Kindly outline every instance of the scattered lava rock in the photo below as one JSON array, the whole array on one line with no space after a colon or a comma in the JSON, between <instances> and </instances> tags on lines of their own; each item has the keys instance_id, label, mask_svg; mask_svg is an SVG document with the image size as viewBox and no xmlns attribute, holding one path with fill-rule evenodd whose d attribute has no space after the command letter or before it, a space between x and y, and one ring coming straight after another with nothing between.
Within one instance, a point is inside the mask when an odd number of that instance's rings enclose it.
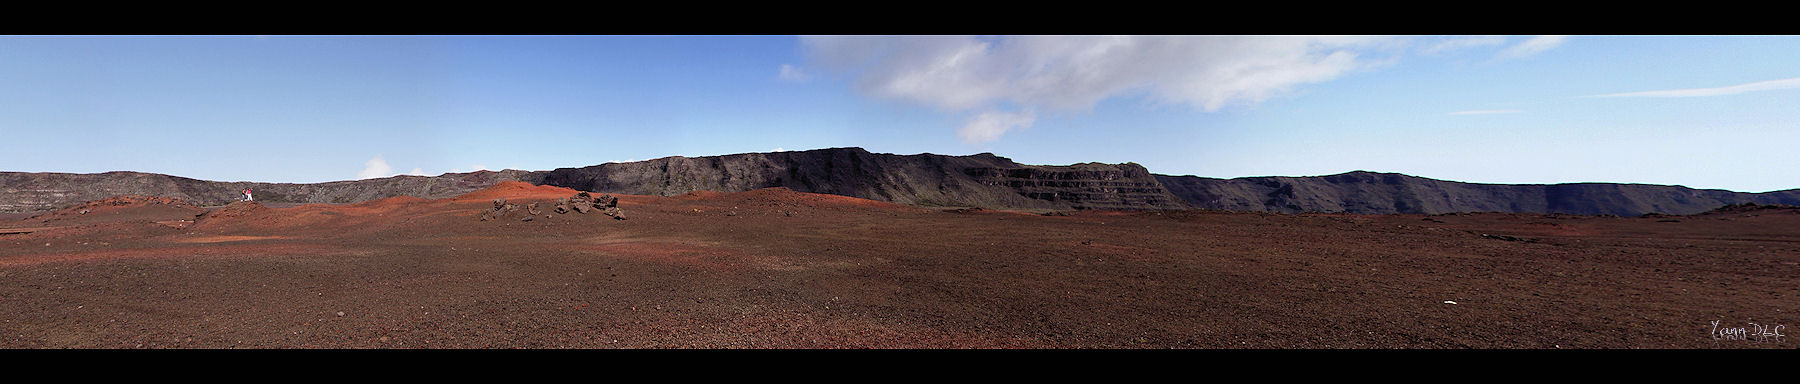
<instances>
[{"instance_id":1,"label":"scattered lava rock","mask_svg":"<svg viewBox=\"0 0 1800 384\"><path fill-rule=\"evenodd\" d=\"M1524 238L1506 235L1481 234L1482 237L1492 239L1507 241L1521 242L1534 243L1538 241L1535 239Z\"/></svg>"},{"instance_id":2,"label":"scattered lava rock","mask_svg":"<svg viewBox=\"0 0 1800 384\"><path fill-rule=\"evenodd\" d=\"M597 211L619 220L626 220L622 209L617 207L617 198L610 195L602 195L596 197L587 192L580 192L571 197L559 199L549 211L558 214L566 214L572 212L584 214ZM517 204L508 204L504 198L499 198L494 200L492 209L483 212L478 220L483 221L495 220L503 217L508 213L518 209ZM524 221L530 221L535 220L537 215L543 215L545 219L553 217L538 209L538 202L533 202L526 205L526 215L519 220Z\"/></svg>"},{"instance_id":3,"label":"scattered lava rock","mask_svg":"<svg viewBox=\"0 0 1800 384\"><path fill-rule=\"evenodd\" d=\"M45 220L62 217L69 217L86 215L104 207L161 206L197 210L202 209L182 199L170 197L138 196L118 196L104 199L89 201L60 210L34 215L30 218Z\"/></svg>"},{"instance_id":4,"label":"scattered lava rock","mask_svg":"<svg viewBox=\"0 0 1800 384\"><path fill-rule=\"evenodd\" d=\"M1706 212L1703 214L1728 213L1737 213L1767 210L1793 210L1800 211L1800 206L1776 204L1760 204L1748 203L1725 205Z\"/></svg>"}]
</instances>

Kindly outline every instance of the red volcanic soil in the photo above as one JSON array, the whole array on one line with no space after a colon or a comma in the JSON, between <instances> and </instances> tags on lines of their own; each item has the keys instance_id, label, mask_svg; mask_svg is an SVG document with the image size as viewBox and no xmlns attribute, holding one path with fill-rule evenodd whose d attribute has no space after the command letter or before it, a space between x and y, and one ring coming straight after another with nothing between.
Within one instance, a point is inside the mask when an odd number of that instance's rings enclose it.
<instances>
[{"instance_id":1,"label":"red volcanic soil","mask_svg":"<svg viewBox=\"0 0 1800 384\"><path fill-rule=\"evenodd\" d=\"M1634 218L1525 214L1378 215L1233 213L1216 211L1092 212L1050 216L981 210L946 211L775 188L736 193L703 192L673 197L618 195L628 221L593 212L554 214L552 205L578 191L506 182L465 196L436 200L402 197L353 204L270 207L246 201L208 210L140 201L0 222L0 229L33 228L25 233L0 234L0 348L1168 348L1794 348L1797 340L1756 334L1757 327L1799 325L1800 211L1790 208L1734 209L1699 215ZM480 219L498 197L522 207L491 221ZM525 205L535 202L540 213L523 222Z\"/></svg>"},{"instance_id":2,"label":"red volcanic soil","mask_svg":"<svg viewBox=\"0 0 1800 384\"><path fill-rule=\"evenodd\" d=\"M520 200L527 199L550 200L572 196L579 192L572 189L552 186L540 186L518 181L502 181L490 187L455 197L451 200L461 201L476 200L490 200L498 198Z\"/></svg>"}]
</instances>

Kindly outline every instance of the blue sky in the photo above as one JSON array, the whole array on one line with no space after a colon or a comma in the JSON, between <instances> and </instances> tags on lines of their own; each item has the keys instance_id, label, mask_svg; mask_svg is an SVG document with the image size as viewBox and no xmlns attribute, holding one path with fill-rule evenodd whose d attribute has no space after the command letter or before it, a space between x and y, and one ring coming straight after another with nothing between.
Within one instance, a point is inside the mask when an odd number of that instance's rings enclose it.
<instances>
[{"instance_id":1,"label":"blue sky","mask_svg":"<svg viewBox=\"0 0 1800 384\"><path fill-rule=\"evenodd\" d=\"M1156 173L1215 177L1323 175L1360 169L1484 183L1627 182L1760 192L1800 187L1800 84L1800 38L1729 36L980 36L378 36L13 37L0 40L0 171L85 173L130 170L222 181L311 182L505 168L540 170L655 158L856 146L883 153L996 154L1024 163L1138 162Z\"/></svg>"}]
</instances>

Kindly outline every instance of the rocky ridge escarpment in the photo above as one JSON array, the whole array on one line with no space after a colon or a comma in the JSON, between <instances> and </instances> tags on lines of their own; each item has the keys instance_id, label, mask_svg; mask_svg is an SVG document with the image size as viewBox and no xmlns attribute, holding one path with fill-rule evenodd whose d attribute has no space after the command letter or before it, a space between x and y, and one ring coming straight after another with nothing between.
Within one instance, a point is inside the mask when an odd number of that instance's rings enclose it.
<instances>
[{"instance_id":1,"label":"rocky ridge escarpment","mask_svg":"<svg viewBox=\"0 0 1800 384\"><path fill-rule=\"evenodd\" d=\"M1187 205L1166 189L1143 167L1134 163L1119 164L1083 163L1067 166L1044 166L984 167L964 168L963 173L987 185L1004 187L1028 198L1056 203L1063 203L1074 209L1185 209Z\"/></svg>"},{"instance_id":2,"label":"rocky ridge escarpment","mask_svg":"<svg viewBox=\"0 0 1800 384\"><path fill-rule=\"evenodd\" d=\"M601 193L672 196L698 191L739 192L772 187L922 206L1028 210L1113 209L1208 209L1294 213L1335 212L1367 214L1477 212L1518 212L1628 215L1698 213L1729 204L1751 203L1800 205L1800 189L1752 193L1658 185L1598 183L1542 184L1483 184L1438 180L1401 174L1358 171L1326 176L1215 178L1153 174L1138 164L1085 163L1062 166L1026 165L989 153L961 156L926 154L904 155L872 153L858 147L697 157L674 156L642 161L540 171L504 170L302 184L210 181L141 172L114 172L87 174L0 172L0 211L21 212L49 210L120 195L174 197L205 206L220 206L242 198L242 189L253 189L259 203L352 203L398 196L441 198L460 195L510 180Z\"/></svg>"},{"instance_id":3,"label":"rocky ridge escarpment","mask_svg":"<svg viewBox=\"0 0 1800 384\"><path fill-rule=\"evenodd\" d=\"M929 206L977 206L1014 209L1179 209L1187 207L1178 198L1167 193L1143 167L1136 164L1112 164L1090 163L1067 166L1023 165L989 153L964 156L875 154L859 148L835 148L822 150L740 154L703 157L669 157L630 163L611 163L579 168L563 168L536 174L530 182L596 192L670 196L703 190L734 192L781 186L799 192L834 194L896 203Z\"/></svg>"},{"instance_id":4,"label":"rocky ridge escarpment","mask_svg":"<svg viewBox=\"0 0 1800 384\"><path fill-rule=\"evenodd\" d=\"M1541 184L1482 184L1439 180L1401 174L1357 171L1334 175L1305 177L1251 177L1223 179L1188 176L1155 175L1162 184L1194 208L1292 213L1311 212L1335 212L1365 214L1433 214L1457 212L1518 212L1634 216L1651 213L1674 214L1694 214L1730 204L1747 203L1774 204L1800 204L1800 189L1757 193L1749 193L1659 185L1599 183Z\"/></svg>"}]
</instances>

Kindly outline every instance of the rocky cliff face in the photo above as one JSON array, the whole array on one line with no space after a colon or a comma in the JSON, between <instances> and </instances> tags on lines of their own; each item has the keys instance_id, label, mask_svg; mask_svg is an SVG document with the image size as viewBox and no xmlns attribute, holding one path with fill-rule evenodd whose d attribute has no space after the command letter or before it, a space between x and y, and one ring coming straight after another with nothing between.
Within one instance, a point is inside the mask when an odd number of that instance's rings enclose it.
<instances>
[{"instance_id":1,"label":"rocky cliff face","mask_svg":"<svg viewBox=\"0 0 1800 384\"><path fill-rule=\"evenodd\" d=\"M1152 174L1138 164L1083 163L1065 166L1025 165L988 153L965 156L876 154L856 147L699 157L675 157L532 172L515 170L446 174L434 177L407 176L310 184L218 182L139 172L84 174L0 172L0 211L39 211L122 195L176 197L201 205L220 205L239 199L244 188L254 189L258 201L281 203L349 203L399 196L434 198L454 196L510 180L596 192L671 196L702 190L733 192L782 186L796 191L842 195L904 204L1034 210L1089 209L1175 209L1194 208L1295 213L1302 212L1390 213L1511 212L1636 215L1648 213L1689 214L1738 203L1800 205L1800 189L1762 193L1746 193L1657 185L1590 183L1542 185L1477 184L1438 180L1392 173L1358 172L1312 177L1252 177L1228 179Z\"/></svg>"},{"instance_id":2,"label":"rocky cliff face","mask_svg":"<svg viewBox=\"0 0 1800 384\"><path fill-rule=\"evenodd\" d=\"M1701 190L1677 186L1597 183L1508 185L1453 182L1398 174L1359 171L1335 175L1308 177L1251 177L1231 179L1156 175L1161 184L1195 208L1296 213L1301 212L1333 212L1378 214L1395 213L1431 214L1454 212L1521 212L1622 215L1633 216L1648 213L1683 214L1699 213L1725 205L1750 202L1766 204L1800 204L1800 189L1762 193L1744 193L1720 190Z\"/></svg>"},{"instance_id":3,"label":"rocky cliff face","mask_svg":"<svg viewBox=\"0 0 1800 384\"><path fill-rule=\"evenodd\" d=\"M874 154L860 148L837 148L808 151L741 154L695 158L671 157L631 163L614 163L578 168L565 168L545 172L530 182L598 192L655 195L677 195L698 190L741 191L770 187L783 187L802 192L834 194L906 204L933 206L974 206L1021 209L1078 209L1101 208L1138 209L1179 209L1186 205L1166 191L1144 168L1136 164L1109 164L1091 163L1068 166L1026 166L989 153L966 156Z\"/></svg>"},{"instance_id":4,"label":"rocky cliff face","mask_svg":"<svg viewBox=\"0 0 1800 384\"><path fill-rule=\"evenodd\" d=\"M0 210L24 211L50 209L117 195L173 196L204 205L221 205L241 198L240 190L251 188L259 201L282 203L348 203L403 195L430 198L452 197L509 179L596 192L672 196L700 190L731 192L783 186L796 191L833 194L922 206L975 206L1006 209L1180 209L1186 205L1163 188L1141 165L1088 163L1069 166L1026 166L988 153L966 156L874 154L860 148L835 148L818 150L697 157L668 157L651 160L532 172L514 170L449 174L433 177L407 176L311 184L217 182L138 172L113 172L97 174L0 173Z\"/></svg>"},{"instance_id":5,"label":"rocky cliff face","mask_svg":"<svg viewBox=\"0 0 1800 384\"><path fill-rule=\"evenodd\" d=\"M514 180L529 172L509 170L500 172L481 172L445 175L436 177L404 176L374 179L307 184L209 181L159 174L123 171L89 174L0 172L0 211L34 211L52 209L115 196L134 195L178 198L200 205L221 205L241 199L243 189L251 189L257 201L283 203L350 203L404 195L432 198L453 196L482 188L504 180Z\"/></svg>"},{"instance_id":6,"label":"rocky cliff face","mask_svg":"<svg viewBox=\"0 0 1800 384\"><path fill-rule=\"evenodd\" d=\"M969 167L962 172L985 185L1003 187L1028 198L1055 203L1062 203L1076 209L1181 209L1187 207L1179 198L1172 194L1143 167L1134 163L1118 164L1085 163L1067 166Z\"/></svg>"}]
</instances>

